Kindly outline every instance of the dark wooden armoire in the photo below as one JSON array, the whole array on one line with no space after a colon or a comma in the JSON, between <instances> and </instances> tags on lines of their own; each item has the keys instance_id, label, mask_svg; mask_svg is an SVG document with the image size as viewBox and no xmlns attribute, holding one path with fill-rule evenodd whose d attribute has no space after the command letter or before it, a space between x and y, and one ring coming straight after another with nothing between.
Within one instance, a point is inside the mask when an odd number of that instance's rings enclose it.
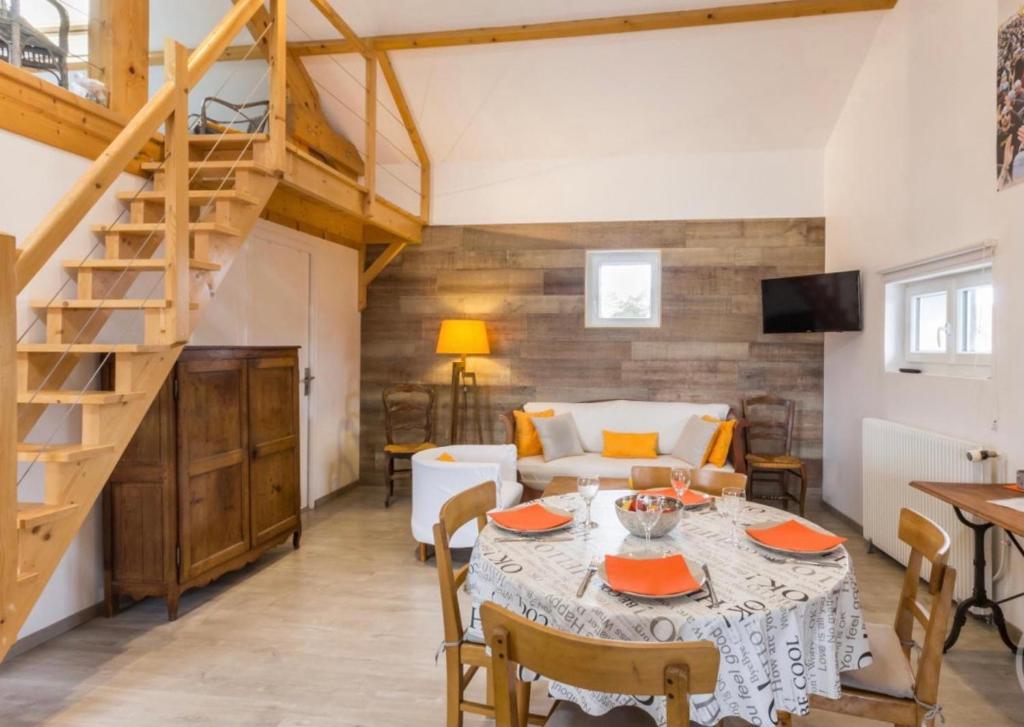
<instances>
[{"instance_id":1,"label":"dark wooden armoire","mask_svg":"<svg viewBox=\"0 0 1024 727\"><path fill-rule=\"evenodd\" d=\"M147 596L165 597L170 620L176 619L180 594L246 565L290 537L298 549L301 535L300 502L299 355L295 347L186 347L114 471L104 494L106 604L108 616L116 613L123 595L137 600Z\"/></svg>"}]
</instances>

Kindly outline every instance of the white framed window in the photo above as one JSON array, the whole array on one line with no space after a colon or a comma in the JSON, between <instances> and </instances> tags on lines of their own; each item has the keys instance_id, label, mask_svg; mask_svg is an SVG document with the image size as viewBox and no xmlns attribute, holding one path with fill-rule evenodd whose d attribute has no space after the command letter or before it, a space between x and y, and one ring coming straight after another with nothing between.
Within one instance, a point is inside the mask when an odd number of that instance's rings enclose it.
<instances>
[{"instance_id":1,"label":"white framed window","mask_svg":"<svg viewBox=\"0 0 1024 727\"><path fill-rule=\"evenodd\" d=\"M986 377L990 375L994 342L993 323L996 301L991 261L969 267L925 274L921 276L887 285L887 369L894 370L905 368L919 370L927 374L972 377Z\"/></svg>"},{"instance_id":2,"label":"white framed window","mask_svg":"<svg viewBox=\"0 0 1024 727\"><path fill-rule=\"evenodd\" d=\"M661 327L661 250L626 250L622 251L587 251L585 285L586 327Z\"/></svg>"}]
</instances>

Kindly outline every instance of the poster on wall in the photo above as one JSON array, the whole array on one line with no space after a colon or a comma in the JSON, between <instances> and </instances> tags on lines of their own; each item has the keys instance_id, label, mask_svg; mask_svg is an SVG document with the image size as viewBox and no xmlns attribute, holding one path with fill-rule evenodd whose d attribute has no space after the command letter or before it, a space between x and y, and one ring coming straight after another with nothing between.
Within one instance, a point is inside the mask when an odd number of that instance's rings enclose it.
<instances>
[{"instance_id":1,"label":"poster on wall","mask_svg":"<svg viewBox=\"0 0 1024 727\"><path fill-rule=\"evenodd\" d=\"M1009 18L999 27L998 44L997 91L997 189L1001 190L1024 181L1024 9L1017 0L1003 0L1000 4L1001 17Z\"/></svg>"}]
</instances>

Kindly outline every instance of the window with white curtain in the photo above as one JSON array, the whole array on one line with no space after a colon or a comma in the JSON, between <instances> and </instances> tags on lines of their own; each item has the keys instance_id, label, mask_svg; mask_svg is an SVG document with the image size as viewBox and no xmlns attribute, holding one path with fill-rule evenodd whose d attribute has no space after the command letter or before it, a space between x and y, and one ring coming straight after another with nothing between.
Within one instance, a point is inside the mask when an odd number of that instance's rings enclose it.
<instances>
[{"instance_id":1,"label":"window with white curtain","mask_svg":"<svg viewBox=\"0 0 1024 727\"><path fill-rule=\"evenodd\" d=\"M994 341L994 317L996 301L991 258L985 254L984 260L965 265L962 261L952 269L944 270L935 265L926 266L920 271L909 270L905 279L889 282L886 287L887 313L886 359L888 370L908 368L931 374L973 377L990 376Z\"/></svg>"}]
</instances>

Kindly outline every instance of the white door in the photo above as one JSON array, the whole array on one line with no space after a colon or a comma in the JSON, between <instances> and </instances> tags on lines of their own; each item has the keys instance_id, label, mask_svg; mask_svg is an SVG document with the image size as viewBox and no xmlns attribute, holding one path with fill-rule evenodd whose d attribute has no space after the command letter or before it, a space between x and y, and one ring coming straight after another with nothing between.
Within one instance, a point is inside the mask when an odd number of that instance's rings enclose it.
<instances>
[{"instance_id":1,"label":"white door","mask_svg":"<svg viewBox=\"0 0 1024 727\"><path fill-rule=\"evenodd\" d=\"M301 378L310 364L311 254L307 251L254 236L248 242L248 305L249 329L247 339L248 345L266 345L299 346L299 374ZM310 504L308 477L309 400L300 389L301 504L304 509Z\"/></svg>"}]
</instances>

